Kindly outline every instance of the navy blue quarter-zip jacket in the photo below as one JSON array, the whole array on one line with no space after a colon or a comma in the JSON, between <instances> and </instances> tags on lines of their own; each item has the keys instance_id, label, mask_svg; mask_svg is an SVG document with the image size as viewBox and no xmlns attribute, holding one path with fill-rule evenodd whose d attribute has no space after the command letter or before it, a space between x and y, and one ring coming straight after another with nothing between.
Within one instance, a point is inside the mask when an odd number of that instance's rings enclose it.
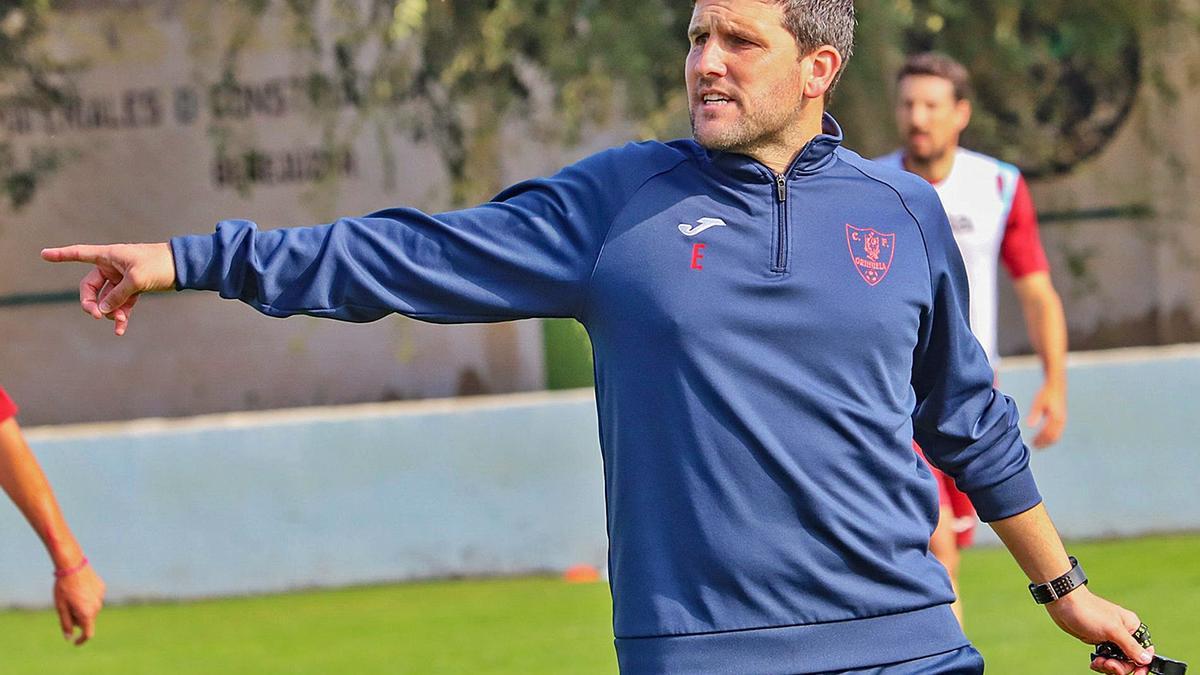
<instances>
[{"instance_id":1,"label":"navy blue quarter-zip jacket","mask_svg":"<svg viewBox=\"0 0 1200 675\"><path fill-rule=\"evenodd\" d=\"M915 437L933 462L954 477L988 522L1018 514L1040 503L1013 402L992 389L992 369L967 324L967 281L947 219L933 189L918 177L879 166L840 146L842 132L828 115L825 132L807 144L786 173L778 175L746 156L708 151L689 140L633 144L599 153L546 178L519 183L482 206L434 215L399 207L318 227L261 231L250 221L222 221L214 234L173 239L178 287L219 291L273 316L304 314L367 322L394 312L433 322L487 322L532 317L577 317L592 338L605 475L616 647L622 673L811 673L879 665L950 651L968 643L949 609L953 596L946 574L927 549L938 511L935 481L911 447Z\"/></svg>"}]
</instances>

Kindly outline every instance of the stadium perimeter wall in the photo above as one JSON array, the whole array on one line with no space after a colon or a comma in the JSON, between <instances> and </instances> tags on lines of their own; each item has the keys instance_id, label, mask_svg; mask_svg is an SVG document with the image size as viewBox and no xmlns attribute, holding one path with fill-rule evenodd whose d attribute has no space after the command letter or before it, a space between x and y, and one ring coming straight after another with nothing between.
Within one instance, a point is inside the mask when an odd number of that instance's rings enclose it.
<instances>
[{"instance_id":1,"label":"stadium perimeter wall","mask_svg":"<svg viewBox=\"0 0 1200 675\"><path fill-rule=\"evenodd\" d=\"M604 564L606 541L602 483L594 404L590 390L561 393L354 406L28 430L29 437L84 547L108 582L111 600L189 598L463 575L499 575L560 570L574 563ZM1069 538L1119 537L1151 532L1200 529L1200 494L1194 488L1200 430L1193 392L1200 380L1200 345L1078 354L1071 356L1070 423L1061 445L1032 459L1059 528ZM6 545L0 549L0 606L46 605L51 578L45 553L16 510L5 500L0 515ZM1001 386L1026 407L1040 379L1036 362L1012 359L1002 368ZM985 527L984 542L996 542Z\"/></svg>"}]
</instances>

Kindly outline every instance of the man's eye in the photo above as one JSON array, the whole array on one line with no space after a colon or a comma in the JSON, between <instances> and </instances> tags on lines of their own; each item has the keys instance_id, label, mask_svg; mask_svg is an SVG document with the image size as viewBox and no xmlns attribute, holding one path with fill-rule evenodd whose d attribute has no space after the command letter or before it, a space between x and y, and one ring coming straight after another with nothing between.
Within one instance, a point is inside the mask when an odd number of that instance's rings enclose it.
<instances>
[{"instance_id":1,"label":"man's eye","mask_svg":"<svg viewBox=\"0 0 1200 675\"><path fill-rule=\"evenodd\" d=\"M699 35L693 36L692 41L693 46L697 46L702 45L706 42L708 38L708 34L701 34Z\"/></svg>"}]
</instances>

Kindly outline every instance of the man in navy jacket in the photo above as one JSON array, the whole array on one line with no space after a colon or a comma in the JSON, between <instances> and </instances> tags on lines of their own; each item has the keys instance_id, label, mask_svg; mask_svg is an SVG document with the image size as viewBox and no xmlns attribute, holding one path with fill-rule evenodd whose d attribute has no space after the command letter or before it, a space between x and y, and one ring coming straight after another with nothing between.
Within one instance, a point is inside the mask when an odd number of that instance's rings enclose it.
<instances>
[{"instance_id":1,"label":"man in navy jacket","mask_svg":"<svg viewBox=\"0 0 1200 675\"><path fill-rule=\"evenodd\" d=\"M694 140L628 145L589 157L551 177L517 184L482 206L433 216L399 207L316 227L261 231L250 221L224 221L212 235L179 237L168 243L47 249L45 259L94 263L81 285L82 308L124 334L138 293L176 288L211 289L275 317L303 314L367 322L394 312L433 322L482 322L534 317L575 317L592 338L606 484L616 645L622 673L982 672L982 662L949 610L954 593L927 545L937 517L936 489L929 470L910 449L914 436L934 462L956 478L1035 584L1078 577L1040 501L1012 402L992 389L992 369L968 325L965 272L944 212L932 188L919 178L874 164L841 147L842 132L823 107L853 46L854 9L851 0L699 0L694 6L686 71ZM1046 606L1060 627L1089 644L1111 639L1138 657L1137 616L1078 587ZM1096 660L1098 672L1130 673L1134 665Z\"/></svg>"}]
</instances>

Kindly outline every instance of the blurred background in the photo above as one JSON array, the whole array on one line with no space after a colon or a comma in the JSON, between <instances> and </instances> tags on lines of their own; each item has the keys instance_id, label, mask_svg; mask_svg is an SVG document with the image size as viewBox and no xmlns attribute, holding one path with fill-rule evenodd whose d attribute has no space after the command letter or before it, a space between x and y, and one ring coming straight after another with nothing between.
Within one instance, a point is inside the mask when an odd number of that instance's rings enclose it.
<instances>
[{"instance_id":1,"label":"blurred background","mask_svg":"<svg viewBox=\"0 0 1200 675\"><path fill-rule=\"evenodd\" d=\"M554 577L574 564L604 572L605 522L587 336L573 321L435 327L398 316L361 326L298 317L277 321L204 293L146 297L120 340L75 308L80 269L41 264L39 249L69 242L149 241L209 230L221 218L246 218L266 227L313 224L400 204L435 212L484 201L501 188L624 141L688 134L682 75L690 4L668 0L9 0L0 3L0 381L22 408L21 419L78 535L118 601L175 601L423 579L551 574L533 580L405 586L210 604L123 606L103 614L98 641L76 655L53 643L55 624L43 611L0 613L0 671L7 672L503 672L615 672L605 586L562 586ZM874 0L859 3L858 46L832 105L851 149L872 157L895 149L894 73L908 53L936 48L963 60L975 78L975 114L963 144L1020 166L1029 179L1055 281L1065 304L1072 346L1070 420L1061 445L1034 458L1039 477L1064 534L1087 543L1115 580L1098 588L1122 602L1143 601L1167 653L1200 658L1193 607L1200 598L1200 541L1181 532L1200 531L1200 498L1193 486L1200 433L1195 395L1200 378L1200 152L1200 2L1190 0ZM995 551L981 550L964 564L968 630L998 672L1083 672L1084 653L1027 603L1019 573ZM14 508L0 505L0 607L43 607L48 602L45 554ZM1017 302L1003 283L1000 332L1004 388L1026 405L1039 380ZM1029 664L1029 653L1053 653L1045 664Z\"/></svg>"}]
</instances>

